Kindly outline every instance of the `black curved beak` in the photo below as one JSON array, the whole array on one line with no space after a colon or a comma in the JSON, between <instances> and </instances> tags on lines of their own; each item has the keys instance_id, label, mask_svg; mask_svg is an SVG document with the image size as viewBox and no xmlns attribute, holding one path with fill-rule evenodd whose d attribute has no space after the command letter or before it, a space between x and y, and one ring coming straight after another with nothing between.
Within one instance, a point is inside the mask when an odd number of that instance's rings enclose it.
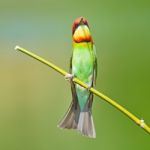
<instances>
[{"instance_id":1,"label":"black curved beak","mask_svg":"<svg viewBox=\"0 0 150 150\"><path fill-rule=\"evenodd\" d=\"M79 25L84 25L84 22L82 17L81 17Z\"/></svg>"}]
</instances>

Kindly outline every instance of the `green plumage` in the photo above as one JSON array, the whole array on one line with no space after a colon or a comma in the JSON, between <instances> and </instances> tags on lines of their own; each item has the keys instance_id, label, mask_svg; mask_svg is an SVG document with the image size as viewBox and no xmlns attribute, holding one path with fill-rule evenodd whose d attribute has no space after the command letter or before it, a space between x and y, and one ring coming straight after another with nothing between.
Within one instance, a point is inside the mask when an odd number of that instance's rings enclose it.
<instances>
[{"instance_id":1,"label":"green plumage","mask_svg":"<svg viewBox=\"0 0 150 150\"><path fill-rule=\"evenodd\" d=\"M70 63L70 74L66 74L66 79L70 80L72 96L72 100L68 110L59 125L60 128L75 129L79 131L83 135L87 136L91 138L95 138L96 134L93 120L92 111L93 93L92 93L88 90L73 82L73 77L77 78L88 85L90 87L88 88L95 86L97 71L97 67L96 52L95 45L94 47L92 36L91 36L88 23L86 19L82 17L78 17L75 21L72 27L73 49L73 51Z\"/></svg>"},{"instance_id":2,"label":"green plumage","mask_svg":"<svg viewBox=\"0 0 150 150\"><path fill-rule=\"evenodd\" d=\"M96 68L96 57L95 48L92 42L84 42L82 43L74 43L73 48L73 53L71 62L72 74L79 79L85 83L88 84L89 87L93 86L94 81L95 82L97 66ZM89 98L90 92L86 89L78 85L75 86L75 87L78 100L81 112L82 111L84 111L85 106Z\"/></svg>"}]
</instances>

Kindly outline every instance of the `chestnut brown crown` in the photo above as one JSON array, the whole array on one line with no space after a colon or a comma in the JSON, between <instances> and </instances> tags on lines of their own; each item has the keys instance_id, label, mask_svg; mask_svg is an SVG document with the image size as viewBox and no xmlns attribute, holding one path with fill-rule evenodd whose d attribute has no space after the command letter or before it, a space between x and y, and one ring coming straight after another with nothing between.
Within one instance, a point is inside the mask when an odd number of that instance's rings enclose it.
<instances>
[{"instance_id":1,"label":"chestnut brown crown","mask_svg":"<svg viewBox=\"0 0 150 150\"><path fill-rule=\"evenodd\" d=\"M89 27L87 20L83 17L80 17L76 19L73 24L72 29L72 33L73 35L75 31L78 27L79 26L81 25L85 25Z\"/></svg>"},{"instance_id":2,"label":"chestnut brown crown","mask_svg":"<svg viewBox=\"0 0 150 150\"><path fill-rule=\"evenodd\" d=\"M73 41L77 43L86 42L92 42L92 38L90 32L88 23L86 19L82 17L80 17L76 19L73 24L72 29L72 33Z\"/></svg>"}]
</instances>

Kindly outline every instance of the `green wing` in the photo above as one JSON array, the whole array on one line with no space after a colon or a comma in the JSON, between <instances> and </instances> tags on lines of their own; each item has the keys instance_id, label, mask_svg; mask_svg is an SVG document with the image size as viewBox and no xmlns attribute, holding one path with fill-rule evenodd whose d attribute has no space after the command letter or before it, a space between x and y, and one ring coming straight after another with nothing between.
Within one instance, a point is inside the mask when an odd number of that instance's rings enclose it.
<instances>
[{"instance_id":1,"label":"green wing","mask_svg":"<svg viewBox=\"0 0 150 150\"><path fill-rule=\"evenodd\" d=\"M71 55L69 67L69 73L72 74L72 55Z\"/></svg>"},{"instance_id":2,"label":"green wing","mask_svg":"<svg viewBox=\"0 0 150 150\"><path fill-rule=\"evenodd\" d=\"M93 78L93 82L94 86L96 86L96 82L97 74L97 61L96 52L96 48L94 44L93 43L93 47L94 59L94 69Z\"/></svg>"}]
</instances>

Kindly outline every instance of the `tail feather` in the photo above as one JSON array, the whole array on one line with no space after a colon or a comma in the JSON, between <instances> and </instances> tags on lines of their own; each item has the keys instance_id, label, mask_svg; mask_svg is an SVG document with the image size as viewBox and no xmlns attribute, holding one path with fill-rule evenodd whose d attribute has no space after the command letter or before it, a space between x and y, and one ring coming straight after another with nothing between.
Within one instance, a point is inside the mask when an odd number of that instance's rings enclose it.
<instances>
[{"instance_id":1,"label":"tail feather","mask_svg":"<svg viewBox=\"0 0 150 150\"><path fill-rule=\"evenodd\" d=\"M77 129L79 117L80 109L79 111L79 106L77 105L76 107L75 104L72 102L66 114L62 120L58 125L59 128L75 129Z\"/></svg>"},{"instance_id":2,"label":"tail feather","mask_svg":"<svg viewBox=\"0 0 150 150\"><path fill-rule=\"evenodd\" d=\"M88 102L87 105L85 107L84 111L80 111L79 104L77 103L75 104L72 100L72 102L67 112L64 117L60 122L58 125L59 128L76 129L83 135L88 137L91 138L96 138L96 134L93 120L91 109L91 104L89 108Z\"/></svg>"},{"instance_id":3,"label":"tail feather","mask_svg":"<svg viewBox=\"0 0 150 150\"><path fill-rule=\"evenodd\" d=\"M88 111L86 112L81 112L80 115L78 124L77 128L81 133L82 135L87 136L91 138L96 138L96 134L94 125L93 118L91 112L92 111Z\"/></svg>"}]
</instances>

